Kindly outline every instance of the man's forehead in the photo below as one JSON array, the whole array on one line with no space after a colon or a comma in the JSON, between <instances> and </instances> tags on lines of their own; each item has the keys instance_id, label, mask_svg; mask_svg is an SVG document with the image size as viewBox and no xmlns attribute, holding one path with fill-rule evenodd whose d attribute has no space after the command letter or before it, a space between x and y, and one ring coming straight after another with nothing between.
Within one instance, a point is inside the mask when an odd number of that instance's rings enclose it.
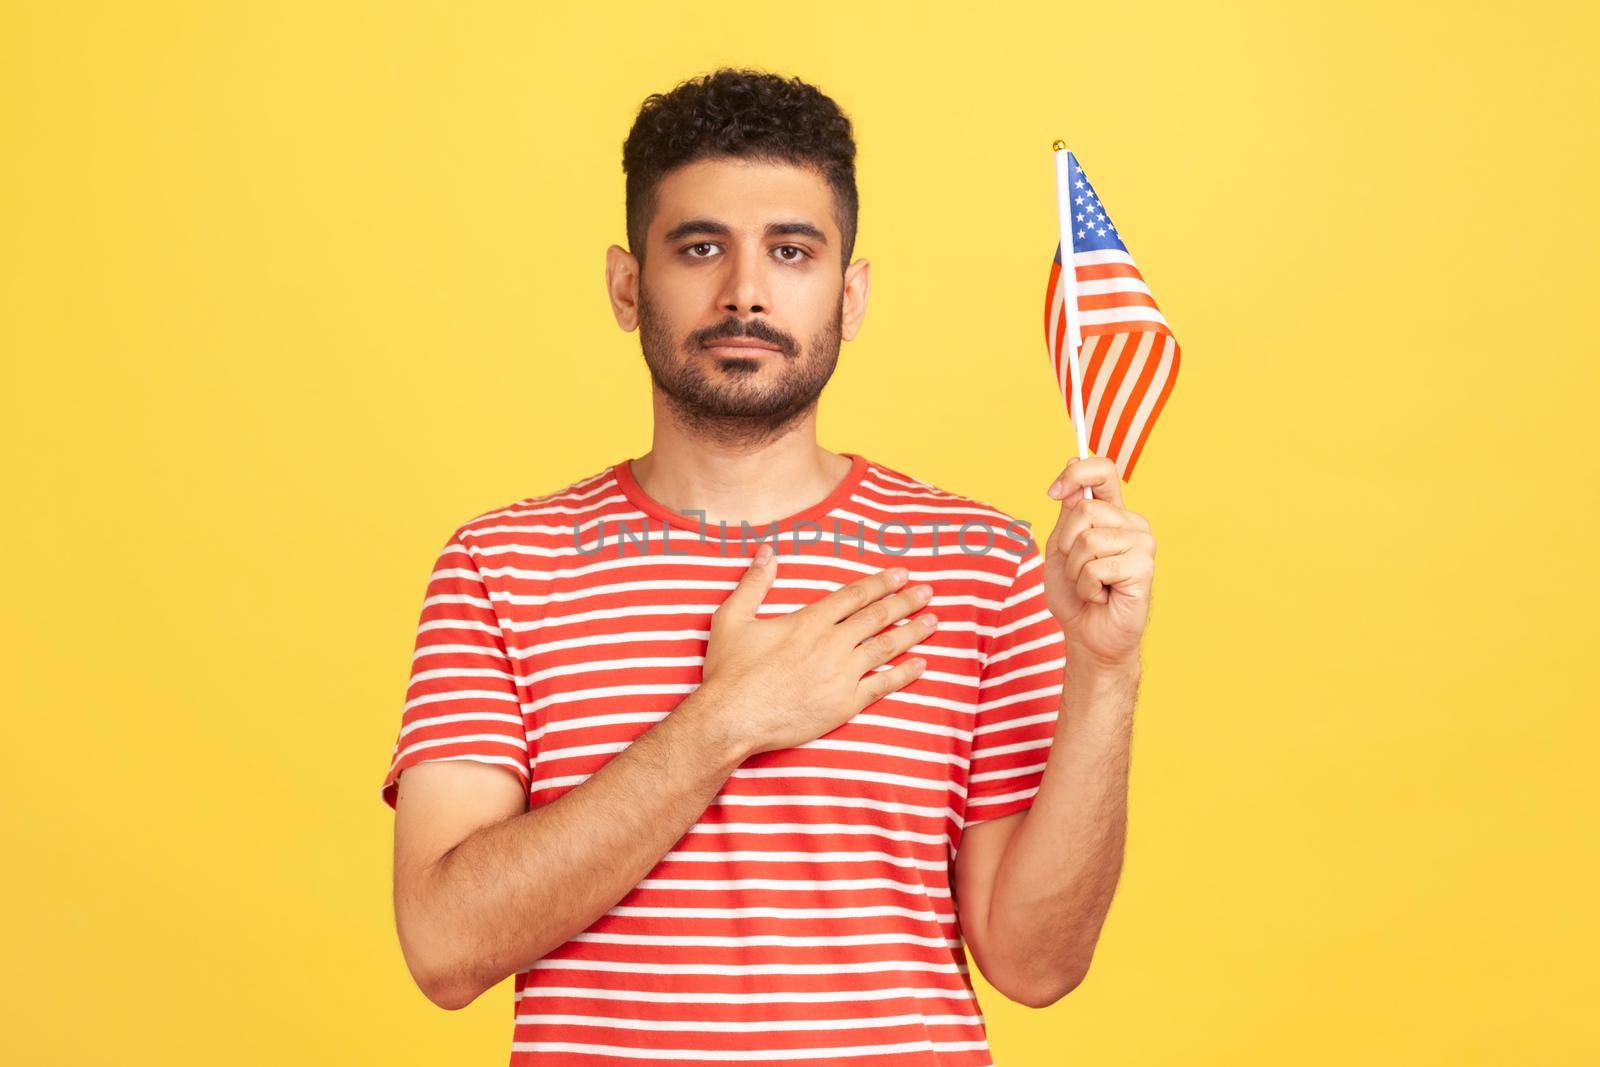
<instances>
[{"instance_id":1,"label":"man's forehead","mask_svg":"<svg viewBox=\"0 0 1600 1067\"><path fill-rule=\"evenodd\" d=\"M773 223L809 223L826 233L830 243L837 239L838 229L831 186L817 168L784 163L718 157L683 165L666 174L658 188L656 211L650 228L661 235L694 220L715 220L734 230L762 231Z\"/></svg>"}]
</instances>

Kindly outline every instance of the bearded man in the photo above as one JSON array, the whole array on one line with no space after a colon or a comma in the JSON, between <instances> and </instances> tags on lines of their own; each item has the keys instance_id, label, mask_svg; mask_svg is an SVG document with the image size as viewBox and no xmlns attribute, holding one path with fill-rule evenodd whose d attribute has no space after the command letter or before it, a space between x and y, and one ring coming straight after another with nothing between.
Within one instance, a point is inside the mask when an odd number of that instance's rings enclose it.
<instances>
[{"instance_id":1,"label":"bearded man","mask_svg":"<svg viewBox=\"0 0 1600 1067\"><path fill-rule=\"evenodd\" d=\"M863 456L822 448L815 433L819 397L868 307L869 261L852 258L858 211L851 123L835 102L801 79L726 68L646 99L623 146L628 244L607 249L608 298L620 327L638 330L654 393L650 451L461 523L445 543L426 589L406 703L381 795L395 809L394 904L402 952L419 987L437 1006L459 1009L507 977L514 977L513 1065L731 1061L975 1065L992 1063L967 954L1006 997L1040 1008L1082 983L1122 870L1129 741L1155 552L1148 522L1123 506L1116 469L1101 456L1070 462L1049 488L1062 513L1043 549L1011 515Z\"/></svg>"}]
</instances>

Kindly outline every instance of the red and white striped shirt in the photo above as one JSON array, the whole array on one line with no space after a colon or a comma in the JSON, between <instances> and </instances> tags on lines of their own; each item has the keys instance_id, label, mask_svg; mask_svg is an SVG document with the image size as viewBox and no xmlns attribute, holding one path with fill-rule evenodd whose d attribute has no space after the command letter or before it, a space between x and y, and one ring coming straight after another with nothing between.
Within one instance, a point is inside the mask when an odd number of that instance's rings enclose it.
<instances>
[{"instance_id":1,"label":"red and white striped shirt","mask_svg":"<svg viewBox=\"0 0 1600 1067\"><path fill-rule=\"evenodd\" d=\"M1065 663L1063 633L1045 605L1039 551L1026 526L997 510L853 454L850 472L825 500L774 525L728 530L670 510L641 491L625 461L554 493L485 513L457 528L444 546L427 587L400 730L381 796L393 807L398 774L421 761L467 759L502 767L522 780L534 808L581 784L699 685L711 614L737 583L763 535L777 550L777 575L759 613L786 614L861 576L898 564L932 588L938 630L910 652L928 660L924 674L815 741L746 758L699 818L639 884L585 930L516 976L511 1065L760 1062L967 1067L992 1063L952 895L952 866L965 826L1026 809L1039 788L1057 717Z\"/></svg>"}]
</instances>

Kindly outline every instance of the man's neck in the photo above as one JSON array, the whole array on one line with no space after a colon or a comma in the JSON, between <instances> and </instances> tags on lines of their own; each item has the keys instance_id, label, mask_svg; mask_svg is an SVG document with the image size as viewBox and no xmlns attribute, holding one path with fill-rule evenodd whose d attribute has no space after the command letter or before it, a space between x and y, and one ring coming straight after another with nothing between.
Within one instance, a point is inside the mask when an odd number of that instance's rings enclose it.
<instances>
[{"instance_id":1,"label":"man's neck","mask_svg":"<svg viewBox=\"0 0 1600 1067\"><path fill-rule=\"evenodd\" d=\"M633 461L631 472L642 491L663 505L679 513L703 511L707 524L748 522L757 526L792 515L825 499L850 472L851 459L823 448L816 442L814 414L789 431L764 444L742 447L714 443L687 433L658 413L650 451Z\"/></svg>"}]
</instances>

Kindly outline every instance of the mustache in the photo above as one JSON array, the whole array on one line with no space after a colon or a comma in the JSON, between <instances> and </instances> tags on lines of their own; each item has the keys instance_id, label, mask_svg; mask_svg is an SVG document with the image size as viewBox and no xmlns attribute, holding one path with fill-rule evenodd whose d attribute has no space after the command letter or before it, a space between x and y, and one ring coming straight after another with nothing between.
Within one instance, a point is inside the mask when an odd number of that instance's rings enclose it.
<instances>
[{"instance_id":1,"label":"mustache","mask_svg":"<svg viewBox=\"0 0 1600 1067\"><path fill-rule=\"evenodd\" d=\"M784 355L793 357L798 351L798 345L792 337L758 319L742 322L737 319L728 319L713 327L691 333L688 339L692 346L704 347L717 341L732 338L747 337L777 346Z\"/></svg>"}]
</instances>

